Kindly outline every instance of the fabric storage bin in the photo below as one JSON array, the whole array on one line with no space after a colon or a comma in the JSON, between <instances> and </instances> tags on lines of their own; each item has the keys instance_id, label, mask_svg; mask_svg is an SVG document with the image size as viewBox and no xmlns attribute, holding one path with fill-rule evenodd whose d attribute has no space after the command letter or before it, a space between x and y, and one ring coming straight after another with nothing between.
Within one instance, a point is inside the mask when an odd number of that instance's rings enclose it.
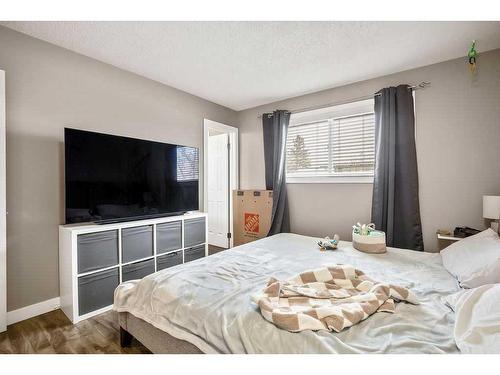
<instances>
[{"instance_id":1,"label":"fabric storage bin","mask_svg":"<svg viewBox=\"0 0 500 375\"><path fill-rule=\"evenodd\" d=\"M205 217L190 219L184 221L184 248L193 246L198 245L206 241L206 232Z\"/></svg>"},{"instance_id":2,"label":"fabric storage bin","mask_svg":"<svg viewBox=\"0 0 500 375\"><path fill-rule=\"evenodd\" d=\"M178 250L180 251L171 252L171 253L160 256L157 259L157 271L158 271L183 263L183 257L182 250Z\"/></svg>"},{"instance_id":3,"label":"fabric storage bin","mask_svg":"<svg viewBox=\"0 0 500 375\"><path fill-rule=\"evenodd\" d=\"M165 253L166 252L182 248L182 225L181 221L176 221L172 222L165 223L156 225L156 234L157 254Z\"/></svg>"},{"instance_id":4,"label":"fabric storage bin","mask_svg":"<svg viewBox=\"0 0 500 375\"><path fill-rule=\"evenodd\" d=\"M114 291L119 284L119 272L118 267L112 269L95 273L90 275L84 276L78 278L78 305L79 315L81 315L112 305L114 301Z\"/></svg>"},{"instance_id":5,"label":"fabric storage bin","mask_svg":"<svg viewBox=\"0 0 500 375\"><path fill-rule=\"evenodd\" d=\"M205 257L205 245L201 245L186 249L184 251L184 262L188 262L191 261Z\"/></svg>"},{"instance_id":6,"label":"fabric storage bin","mask_svg":"<svg viewBox=\"0 0 500 375\"><path fill-rule=\"evenodd\" d=\"M77 253L78 273L90 272L91 271L108 267L118 264L118 230L112 230L110 231L106 231L94 233L82 234L77 236Z\"/></svg>"},{"instance_id":7,"label":"fabric storage bin","mask_svg":"<svg viewBox=\"0 0 500 375\"><path fill-rule=\"evenodd\" d=\"M377 230L373 230L366 235L362 235L357 233L352 232L352 245L356 250L372 254L381 254L387 252L386 247L386 242L385 233Z\"/></svg>"},{"instance_id":8,"label":"fabric storage bin","mask_svg":"<svg viewBox=\"0 0 500 375\"><path fill-rule=\"evenodd\" d=\"M146 226L127 228L122 229L122 262L128 262L148 257L153 255L153 227L150 225Z\"/></svg>"},{"instance_id":9,"label":"fabric storage bin","mask_svg":"<svg viewBox=\"0 0 500 375\"><path fill-rule=\"evenodd\" d=\"M146 276L155 272L155 266L154 259L149 259L151 260L147 260L131 264L126 265L122 267L122 280L123 282L131 280L141 279Z\"/></svg>"}]
</instances>

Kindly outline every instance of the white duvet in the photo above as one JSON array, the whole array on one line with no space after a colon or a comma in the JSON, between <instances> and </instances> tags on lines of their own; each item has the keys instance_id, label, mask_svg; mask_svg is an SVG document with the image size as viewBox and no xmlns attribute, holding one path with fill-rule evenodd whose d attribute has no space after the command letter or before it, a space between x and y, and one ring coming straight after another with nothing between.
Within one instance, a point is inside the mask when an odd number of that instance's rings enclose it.
<instances>
[{"instance_id":1,"label":"white duvet","mask_svg":"<svg viewBox=\"0 0 500 375\"><path fill-rule=\"evenodd\" d=\"M463 290L446 298L447 302L456 314L456 319L454 333L456 343L462 353L500 353L500 284L490 284L471 289Z\"/></svg>"},{"instance_id":2,"label":"white duvet","mask_svg":"<svg viewBox=\"0 0 500 375\"><path fill-rule=\"evenodd\" d=\"M440 255L390 248L386 254L365 254L353 249L350 243L341 242L338 251L319 252L315 238L289 234L280 234L228 250L209 257L167 269L151 275L139 281L126 282L119 286L115 293L115 310L129 312L175 337L189 341L205 353L450 353L459 352L453 337L454 313L443 301L443 297L457 292L459 288L455 279L443 268ZM257 308L251 301L251 295L261 290L271 276L281 279L286 279L302 271L336 263L350 264L360 269L373 279L381 280L409 288L417 295L420 305L398 304L394 314L375 314L357 325L338 333L325 331L292 333L280 329L263 319Z\"/></svg>"}]
</instances>

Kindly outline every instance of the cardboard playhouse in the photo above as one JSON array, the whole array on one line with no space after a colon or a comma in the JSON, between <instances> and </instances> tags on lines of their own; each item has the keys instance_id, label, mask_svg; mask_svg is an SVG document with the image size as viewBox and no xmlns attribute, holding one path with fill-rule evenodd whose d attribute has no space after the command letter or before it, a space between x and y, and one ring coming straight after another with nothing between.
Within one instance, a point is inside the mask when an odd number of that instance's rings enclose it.
<instances>
[{"instance_id":1,"label":"cardboard playhouse","mask_svg":"<svg viewBox=\"0 0 500 375\"><path fill-rule=\"evenodd\" d=\"M273 192L270 190L235 190L233 193L233 205L234 209L233 213L234 227L234 246L238 246L258 239L266 237L270 228L272 207L273 203Z\"/></svg>"}]
</instances>

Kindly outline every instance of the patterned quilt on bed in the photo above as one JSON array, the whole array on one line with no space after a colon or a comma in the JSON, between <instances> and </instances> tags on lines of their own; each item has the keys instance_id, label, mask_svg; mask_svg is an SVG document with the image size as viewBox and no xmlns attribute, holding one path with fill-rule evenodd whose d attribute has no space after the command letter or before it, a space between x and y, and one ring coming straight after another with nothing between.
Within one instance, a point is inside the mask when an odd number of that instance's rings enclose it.
<instances>
[{"instance_id":1,"label":"patterned quilt on bed","mask_svg":"<svg viewBox=\"0 0 500 375\"><path fill-rule=\"evenodd\" d=\"M253 296L253 300L259 307L264 318L278 327L288 331L295 332L306 330L327 330L339 332L360 322L376 312L386 312L393 313L395 309L395 302L404 301L414 304L418 304L418 300L409 289L372 280L361 271L349 265L340 264L301 273L288 281L280 281L272 277L262 293Z\"/></svg>"}]
</instances>

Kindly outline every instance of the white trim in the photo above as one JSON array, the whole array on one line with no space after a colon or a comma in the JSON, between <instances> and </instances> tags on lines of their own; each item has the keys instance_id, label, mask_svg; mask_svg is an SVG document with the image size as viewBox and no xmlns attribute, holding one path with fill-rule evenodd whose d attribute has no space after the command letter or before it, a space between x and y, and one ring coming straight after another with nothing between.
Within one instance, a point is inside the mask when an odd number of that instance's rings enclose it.
<instances>
[{"instance_id":1,"label":"white trim","mask_svg":"<svg viewBox=\"0 0 500 375\"><path fill-rule=\"evenodd\" d=\"M342 104L333 105L315 109L292 113L290 119L290 127L312 122L323 121L330 119L336 119L358 115L372 113L374 112L374 98L358 100Z\"/></svg>"},{"instance_id":2,"label":"white trim","mask_svg":"<svg viewBox=\"0 0 500 375\"><path fill-rule=\"evenodd\" d=\"M60 308L60 298L56 297L49 300L44 301L28 306L15 310L11 311L7 313L7 324L9 325L31 318Z\"/></svg>"},{"instance_id":3,"label":"white trim","mask_svg":"<svg viewBox=\"0 0 500 375\"><path fill-rule=\"evenodd\" d=\"M5 72L0 69L0 332L5 331L7 326L7 280L6 276L7 270L6 225L6 163L6 157L5 136L6 130L5 89Z\"/></svg>"},{"instance_id":4,"label":"white trim","mask_svg":"<svg viewBox=\"0 0 500 375\"><path fill-rule=\"evenodd\" d=\"M114 269L119 267L118 263L117 265L114 265L107 267L86 272L78 274L77 273L77 277L82 277L92 275L96 273L97 273ZM122 264L124 265L133 264L131 263L140 262L146 260L152 259L155 257L153 256L149 256L148 258L144 258L126 263ZM122 282L121 278L120 280L120 284Z\"/></svg>"},{"instance_id":5,"label":"white trim","mask_svg":"<svg viewBox=\"0 0 500 375\"><path fill-rule=\"evenodd\" d=\"M80 316L77 316L73 322L73 324L76 324L82 321L92 317L106 312L111 310L113 307L113 305L110 305L97 310L96 310Z\"/></svg>"},{"instance_id":6,"label":"white trim","mask_svg":"<svg viewBox=\"0 0 500 375\"><path fill-rule=\"evenodd\" d=\"M310 183L314 184L333 183L361 184L373 184L374 180L374 176L308 176L304 177L286 177L286 184L297 184Z\"/></svg>"},{"instance_id":7,"label":"white trim","mask_svg":"<svg viewBox=\"0 0 500 375\"><path fill-rule=\"evenodd\" d=\"M208 119L204 119L203 142L204 147L203 154L203 193L204 197L203 201L204 205L204 212L208 213L208 175L206 172L208 169L208 139L210 129L229 134L230 154L230 177L229 200L229 230L231 234L231 238L229 242L231 248L234 246L233 209L232 191L239 189L239 166L238 143L238 128L213 121ZM208 247L208 236L207 238L207 249Z\"/></svg>"}]
</instances>

